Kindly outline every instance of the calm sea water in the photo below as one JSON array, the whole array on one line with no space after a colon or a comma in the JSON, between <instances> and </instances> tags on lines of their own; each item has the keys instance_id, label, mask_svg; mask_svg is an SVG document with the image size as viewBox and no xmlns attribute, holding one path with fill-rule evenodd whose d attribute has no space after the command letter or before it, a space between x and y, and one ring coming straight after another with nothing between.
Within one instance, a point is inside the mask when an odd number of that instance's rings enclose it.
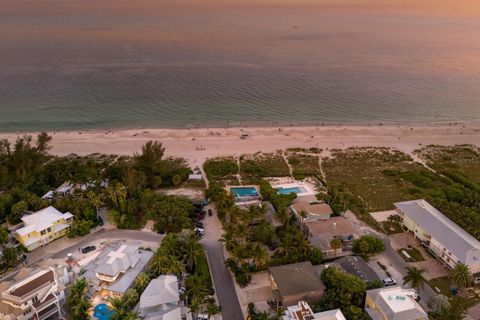
<instances>
[{"instance_id":1,"label":"calm sea water","mask_svg":"<svg viewBox=\"0 0 480 320\"><path fill-rule=\"evenodd\" d=\"M323 123L334 122L443 121L480 119L480 21L479 17L450 14L430 14L426 11L402 11L327 5L320 0L314 5L281 5L272 0L252 4L236 5L230 0L207 6L183 1L71 0L0 0L0 131L136 127L184 127L196 125L221 126L248 123Z\"/></svg>"}]
</instances>

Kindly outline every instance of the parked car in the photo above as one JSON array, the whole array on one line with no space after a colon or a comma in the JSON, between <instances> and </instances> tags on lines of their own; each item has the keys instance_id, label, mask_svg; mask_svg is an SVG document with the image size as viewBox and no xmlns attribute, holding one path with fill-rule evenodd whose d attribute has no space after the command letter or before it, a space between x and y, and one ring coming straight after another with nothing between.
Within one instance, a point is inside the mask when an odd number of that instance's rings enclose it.
<instances>
[{"instance_id":1,"label":"parked car","mask_svg":"<svg viewBox=\"0 0 480 320\"><path fill-rule=\"evenodd\" d=\"M85 246L87 247L83 247L81 250L82 253L85 254L96 250L96 246Z\"/></svg>"},{"instance_id":2,"label":"parked car","mask_svg":"<svg viewBox=\"0 0 480 320\"><path fill-rule=\"evenodd\" d=\"M212 216L212 209L208 209L208 215L211 216Z\"/></svg>"},{"instance_id":3,"label":"parked car","mask_svg":"<svg viewBox=\"0 0 480 320\"><path fill-rule=\"evenodd\" d=\"M202 228L197 227L195 228L194 229L195 233L201 236L205 235L205 230Z\"/></svg>"},{"instance_id":4,"label":"parked car","mask_svg":"<svg viewBox=\"0 0 480 320\"><path fill-rule=\"evenodd\" d=\"M387 278L383 279L383 282L385 286L393 286L397 284L396 280L392 278Z\"/></svg>"},{"instance_id":5,"label":"parked car","mask_svg":"<svg viewBox=\"0 0 480 320\"><path fill-rule=\"evenodd\" d=\"M160 230L157 231L158 234L163 235L165 234L165 230L160 229Z\"/></svg>"}]
</instances>

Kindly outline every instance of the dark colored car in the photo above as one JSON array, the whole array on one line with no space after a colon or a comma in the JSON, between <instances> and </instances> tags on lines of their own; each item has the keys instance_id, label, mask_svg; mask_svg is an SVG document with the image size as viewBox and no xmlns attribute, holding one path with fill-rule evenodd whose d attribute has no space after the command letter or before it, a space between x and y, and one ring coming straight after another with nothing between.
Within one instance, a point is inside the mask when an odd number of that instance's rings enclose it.
<instances>
[{"instance_id":1,"label":"dark colored car","mask_svg":"<svg viewBox=\"0 0 480 320\"><path fill-rule=\"evenodd\" d=\"M211 216L212 216L212 209L208 209L208 215Z\"/></svg>"},{"instance_id":2,"label":"dark colored car","mask_svg":"<svg viewBox=\"0 0 480 320\"><path fill-rule=\"evenodd\" d=\"M83 248L82 247L81 251L84 255L85 254L92 251L96 250L96 246L87 246Z\"/></svg>"}]
</instances>

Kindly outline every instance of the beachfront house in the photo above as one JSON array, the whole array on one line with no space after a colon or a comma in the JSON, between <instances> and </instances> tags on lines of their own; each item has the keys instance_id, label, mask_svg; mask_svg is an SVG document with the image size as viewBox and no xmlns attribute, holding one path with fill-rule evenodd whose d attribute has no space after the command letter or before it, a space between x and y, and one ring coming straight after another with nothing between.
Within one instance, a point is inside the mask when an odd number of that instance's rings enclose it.
<instances>
[{"instance_id":1,"label":"beachfront house","mask_svg":"<svg viewBox=\"0 0 480 320\"><path fill-rule=\"evenodd\" d=\"M419 239L425 247L441 261L450 268L454 268L458 263L462 263L468 266L474 277L475 284L480 282L480 242L448 218L426 201L422 200L418 200L395 203L396 210L401 217L403 225Z\"/></svg>"},{"instance_id":2,"label":"beachfront house","mask_svg":"<svg viewBox=\"0 0 480 320\"><path fill-rule=\"evenodd\" d=\"M153 256L153 252L146 250L142 250L138 244L130 244L123 242L118 243L103 250L94 261L90 262L85 268L86 271L84 275L87 280L92 284L94 291L105 297L121 297L133 284L138 274L144 271L148 263Z\"/></svg>"},{"instance_id":3,"label":"beachfront house","mask_svg":"<svg viewBox=\"0 0 480 320\"><path fill-rule=\"evenodd\" d=\"M30 274L22 275L22 279L11 283L4 281L0 284L0 319L5 320L20 320L35 319L39 320L52 319L63 319L61 311L61 306L65 300L64 290L64 286L58 279L56 271L52 268L37 270Z\"/></svg>"},{"instance_id":4,"label":"beachfront house","mask_svg":"<svg viewBox=\"0 0 480 320\"><path fill-rule=\"evenodd\" d=\"M396 319L401 320L427 320L428 318L427 314L417 302L415 291L414 289L404 289L398 286L368 290L367 292L365 302L365 311L368 313L372 320L392 320Z\"/></svg>"},{"instance_id":5,"label":"beachfront house","mask_svg":"<svg viewBox=\"0 0 480 320\"><path fill-rule=\"evenodd\" d=\"M275 303L279 306L288 307L296 304L300 301L306 301L310 303L314 303L320 301L323 297L325 290L325 286L310 261L303 262L279 266L269 268L269 278L273 293Z\"/></svg>"},{"instance_id":6,"label":"beachfront house","mask_svg":"<svg viewBox=\"0 0 480 320\"><path fill-rule=\"evenodd\" d=\"M70 212L62 213L53 207L50 206L34 213L26 215L21 218L23 226L15 231L14 232L14 237L29 251L33 250L66 235L71 227L73 220L73 216Z\"/></svg>"},{"instance_id":7,"label":"beachfront house","mask_svg":"<svg viewBox=\"0 0 480 320\"><path fill-rule=\"evenodd\" d=\"M139 309L141 318L147 320L151 320L182 319L182 309L180 304L180 300L178 278L173 275L164 275L152 280L142 294L140 298Z\"/></svg>"},{"instance_id":8,"label":"beachfront house","mask_svg":"<svg viewBox=\"0 0 480 320\"><path fill-rule=\"evenodd\" d=\"M321 220L328 220L331 216L333 214L333 210L331 208L328 204L324 202L314 201L312 202L308 201L296 200L290 207L291 212L293 213L299 222L303 223Z\"/></svg>"}]
</instances>

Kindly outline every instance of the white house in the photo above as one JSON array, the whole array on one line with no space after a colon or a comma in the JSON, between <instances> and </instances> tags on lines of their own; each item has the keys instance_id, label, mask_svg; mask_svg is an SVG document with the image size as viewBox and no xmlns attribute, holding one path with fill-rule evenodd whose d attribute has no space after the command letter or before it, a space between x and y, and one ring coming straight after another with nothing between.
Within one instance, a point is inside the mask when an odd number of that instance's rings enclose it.
<instances>
[{"instance_id":1,"label":"white house","mask_svg":"<svg viewBox=\"0 0 480 320\"><path fill-rule=\"evenodd\" d=\"M102 251L95 260L86 266L85 278L94 285L95 290L105 297L121 297L133 284L138 274L145 270L146 266L153 256L153 252L140 249L139 245L135 244L127 244L120 242L115 245L107 248Z\"/></svg>"},{"instance_id":2,"label":"white house","mask_svg":"<svg viewBox=\"0 0 480 320\"><path fill-rule=\"evenodd\" d=\"M369 290L367 291L365 303L365 311L368 313L372 320L427 320L428 316L415 299L416 297L415 289L403 289L398 286Z\"/></svg>"},{"instance_id":3,"label":"white house","mask_svg":"<svg viewBox=\"0 0 480 320\"><path fill-rule=\"evenodd\" d=\"M182 315L180 303L178 280L176 276L172 275L164 275L152 280L142 294L140 298L139 308L141 317L146 320L172 320L181 319Z\"/></svg>"},{"instance_id":4,"label":"white house","mask_svg":"<svg viewBox=\"0 0 480 320\"><path fill-rule=\"evenodd\" d=\"M474 277L476 283L480 282L480 242L444 215L425 200L416 200L396 203L395 204L396 210L402 218L404 226L414 233L415 237L422 241L426 247L450 268L454 268L458 263L462 263L468 266Z\"/></svg>"}]
</instances>

